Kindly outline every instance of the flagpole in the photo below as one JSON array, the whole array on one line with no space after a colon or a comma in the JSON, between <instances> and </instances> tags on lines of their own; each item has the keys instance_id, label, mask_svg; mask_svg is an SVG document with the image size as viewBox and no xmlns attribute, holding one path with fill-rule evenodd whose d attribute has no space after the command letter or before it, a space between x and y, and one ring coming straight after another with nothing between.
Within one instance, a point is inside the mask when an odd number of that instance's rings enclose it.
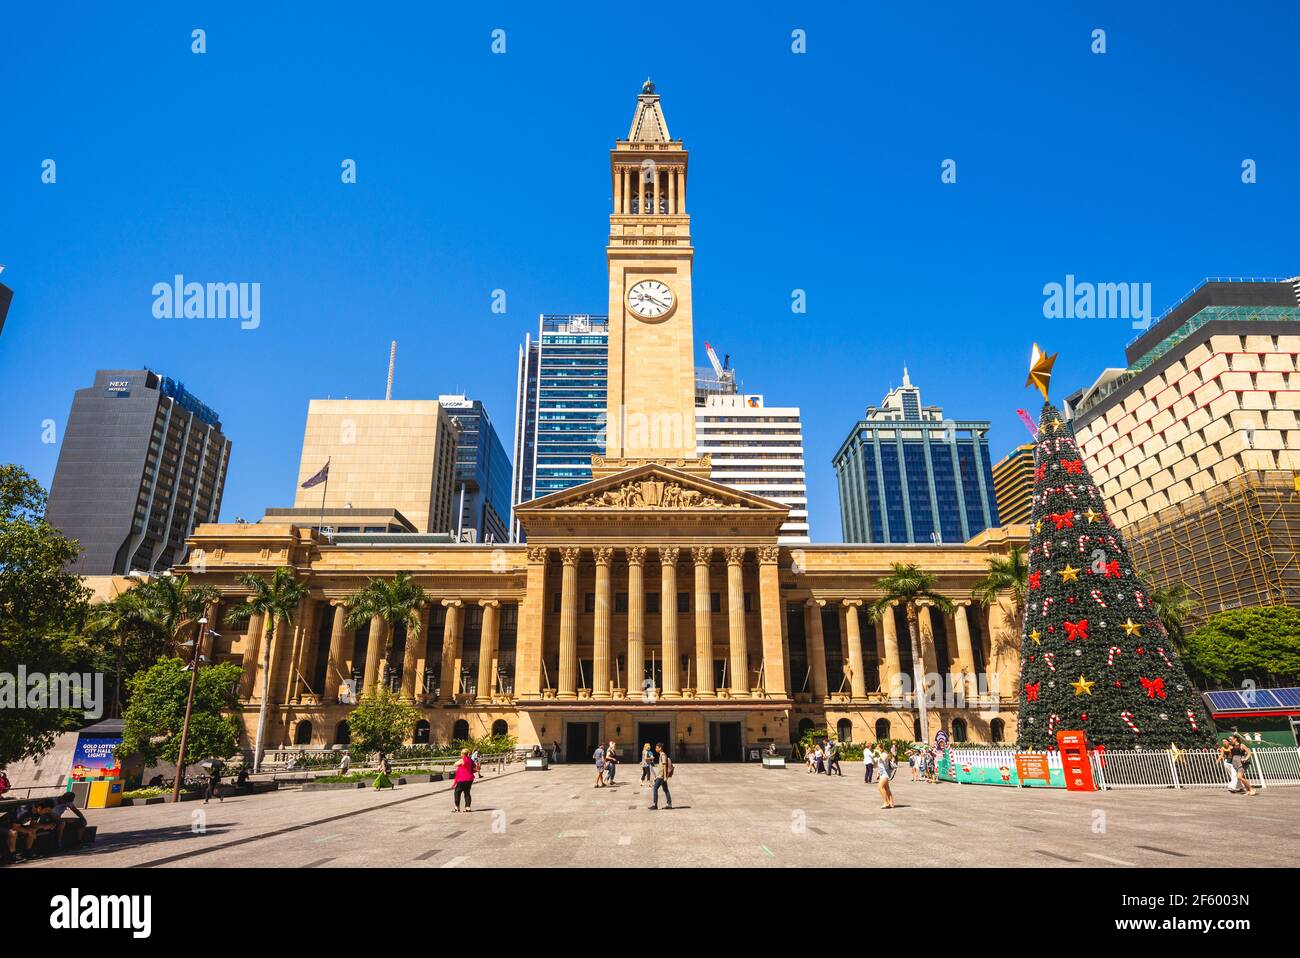
<instances>
[{"instance_id":1,"label":"flagpole","mask_svg":"<svg viewBox=\"0 0 1300 958\"><path fill-rule=\"evenodd\" d=\"M328 469L330 463L330 459L327 459L325 480L322 493L322 499L320 515L320 531L322 539L325 539L324 526L324 520L326 493L327 495L329 474Z\"/></svg>"}]
</instances>

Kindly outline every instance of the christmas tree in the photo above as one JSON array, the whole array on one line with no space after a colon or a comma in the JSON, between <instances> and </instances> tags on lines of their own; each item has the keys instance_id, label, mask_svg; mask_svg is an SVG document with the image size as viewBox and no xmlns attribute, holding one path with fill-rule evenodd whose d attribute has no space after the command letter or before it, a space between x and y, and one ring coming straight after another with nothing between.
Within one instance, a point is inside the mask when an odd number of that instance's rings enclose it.
<instances>
[{"instance_id":1,"label":"christmas tree","mask_svg":"<svg viewBox=\"0 0 1300 958\"><path fill-rule=\"evenodd\" d=\"M1053 404L1045 401L1036 438L1027 599L1022 633L1019 720L1019 747L1035 750L1055 747L1057 730L1084 730L1090 745L1122 749L1202 748L1211 746L1213 727L1148 597L1151 590L1137 578L1126 546L1084 464L1072 431ZM1046 395L1046 375L1030 376Z\"/></svg>"}]
</instances>

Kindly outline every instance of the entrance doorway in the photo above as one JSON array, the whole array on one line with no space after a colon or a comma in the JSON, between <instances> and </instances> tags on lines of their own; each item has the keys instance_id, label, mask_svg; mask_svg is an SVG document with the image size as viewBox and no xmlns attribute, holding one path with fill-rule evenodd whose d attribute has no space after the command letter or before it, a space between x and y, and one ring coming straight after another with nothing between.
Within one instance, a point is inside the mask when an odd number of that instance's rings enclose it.
<instances>
[{"instance_id":1,"label":"entrance doorway","mask_svg":"<svg viewBox=\"0 0 1300 958\"><path fill-rule=\"evenodd\" d=\"M657 743L663 743L670 756L673 754L673 745L670 726L669 722L637 722L637 739L635 745L636 761L640 761L640 751L643 744L649 742L652 750Z\"/></svg>"},{"instance_id":2,"label":"entrance doorway","mask_svg":"<svg viewBox=\"0 0 1300 958\"><path fill-rule=\"evenodd\" d=\"M599 722L567 722L565 728L564 752L562 758L564 762L577 764L590 761L599 740Z\"/></svg>"},{"instance_id":3,"label":"entrance doorway","mask_svg":"<svg viewBox=\"0 0 1300 958\"><path fill-rule=\"evenodd\" d=\"M709 722L710 760L717 762L739 762L743 761L742 722Z\"/></svg>"}]
</instances>

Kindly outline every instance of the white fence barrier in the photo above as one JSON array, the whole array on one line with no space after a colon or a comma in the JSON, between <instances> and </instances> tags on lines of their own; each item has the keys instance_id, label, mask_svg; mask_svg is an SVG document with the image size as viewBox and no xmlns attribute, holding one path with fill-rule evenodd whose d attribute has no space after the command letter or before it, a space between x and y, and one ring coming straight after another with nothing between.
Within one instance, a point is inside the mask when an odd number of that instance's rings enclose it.
<instances>
[{"instance_id":1,"label":"white fence barrier","mask_svg":"<svg viewBox=\"0 0 1300 958\"><path fill-rule=\"evenodd\" d=\"M1106 750L1103 754L1092 750L1090 756L1095 780L1099 788L1226 788L1230 780L1230 773L1215 750L1151 751ZM1245 774L1253 784L1260 787L1300 785L1300 748L1255 748ZM950 753L954 764L997 769L1005 766L1014 769L1017 749L971 749L953 748ZM1061 758L1059 752L1049 750L1046 754L1049 769L1061 769Z\"/></svg>"}]
</instances>

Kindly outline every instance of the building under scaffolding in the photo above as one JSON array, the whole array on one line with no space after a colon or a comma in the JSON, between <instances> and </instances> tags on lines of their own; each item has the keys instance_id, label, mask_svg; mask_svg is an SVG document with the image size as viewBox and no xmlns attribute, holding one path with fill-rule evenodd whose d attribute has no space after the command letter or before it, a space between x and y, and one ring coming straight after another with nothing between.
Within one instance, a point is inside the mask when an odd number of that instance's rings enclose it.
<instances>
[{"instance_id":1,"label":"building under scaffolding","mask_svg":"<svg viewBox=\"0 0 1300 958\"><path fill-rule=\"evenodd\" d=\"M1244 473L1122 528L1137 570L1151 574L1153 584L1182 582L1199 605L1186 625L1191 628L1203 623L1210 614L1227 609L1266 605L1300 605L1300 566L1297 562L1297 548L1300 544L1300 474L1277 470L1255 470Z\"/></svg>"}]
</instances>

